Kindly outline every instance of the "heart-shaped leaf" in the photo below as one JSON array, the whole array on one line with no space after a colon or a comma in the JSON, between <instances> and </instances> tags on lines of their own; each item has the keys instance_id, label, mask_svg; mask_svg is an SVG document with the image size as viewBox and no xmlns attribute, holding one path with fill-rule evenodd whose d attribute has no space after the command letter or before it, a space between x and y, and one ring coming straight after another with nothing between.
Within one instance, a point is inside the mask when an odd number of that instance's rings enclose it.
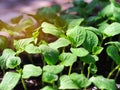
<instances>
[{"instance_id":1,"label":"heart-shaped leaf","mask_svg":"<svg viewBox=\"0 0 120 90\"><path fill-rule=\"evenodd\" d=\"M31 77L36 77L41 75L42 71L41 67L32 65L33 64L27 64L29 65L24 65L22 72L23 74L22 73L22 78L27 79Z\"/></svg>"},{"instance_id":2,"label":"heart-shaped leaf","mask_svg":"<svg viewBox=\"0 0 120 90\"><path fill-rule=\"evenodd\" d=\"M0 90L13 90L13 88L17 85L19 80L20 80L21 75L19 73L11 72L6 72L6 73L3 78L2 82L0 84Z\"/></svg>"}]
</instances>

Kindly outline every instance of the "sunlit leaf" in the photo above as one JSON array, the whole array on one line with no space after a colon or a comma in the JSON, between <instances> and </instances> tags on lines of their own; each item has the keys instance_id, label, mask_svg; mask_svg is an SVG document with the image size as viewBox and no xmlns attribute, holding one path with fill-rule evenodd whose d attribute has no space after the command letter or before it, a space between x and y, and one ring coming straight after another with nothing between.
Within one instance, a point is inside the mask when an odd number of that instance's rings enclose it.
<instances>
[{"instance_id":1,"label":"sunlit leaf","mask_svg":"<svg viewBox=\"0 0 120 90\"><path fill-rule=\"evenodd\" d=\"M70 43L70 41L64 38L59 38L59 39L53 42L48 44L51 48L58 49L59 48L68 46Z\"/></svg>"},{"instance_id":2,"label":"sunlit leaf","mask_svg":"<svg viewBox=\"0 0 120 90\"><path fill-rule=\"evenodd\" d=\"M42 31L45 33L51 34L58 37L64 33L52 24L45 22L43 22L41 26L42 27Z\"/></svg>"},{"instance_id":3,"label":"sunlit leaf","mask_svg":"<svg viewBox=\"0 0 120 90\"><path fill-rule=\"evenodd\" d=\"M16 50L20 52L23 52L24 51L26 46L30 44L30 43L34 41L34 39L32 38L24 38L26 39L14 40L14 43L13 43Z\"/></svg>"},{"instance_id":4,"label":"sunlit leaf","mask_svg":"<svg viewBox=\"0 0 120 90\"><path fill-rule=\"evenodd\" d=\"M39 49L40 48L32 44L30 44L25 47L25 51L30 54L36 54L41 53L41 50Z\"/></svg>"},{"instance_id":5,"label":"sunlit leaf","mask_svg":"<svg viewBox=\"0 0 120 90\"><path fill-rule=\"evenodd\" d=\"M67 34L68 37L74 47L77 47L81 45L84 41L86 37L86 32L84 28L79 26L77 26L71 29L68 29L66 34Z\"/></svg>"},{"instance_id":6,"label":"sunlit leaf","mask_svg":"<svg viewBox=\"0 0 120 90\"><path fill-rule=\"evenodd\" d=\"M18 24L23 17L22 15L15 17L11 19L11 22L14 24Z\"/></svg>"},{"instance_id":7,"label":"sunlit leaf","mask_svg":"<svg viewBox=\"0 0 120 90\"><path fill-rule=\"evenodd\" d=\"M14 57L16 56L8 58L8 61L7 59L6 64L7 68L13 69L19 65L20 65L21 61L22 60L18 57Z\"/></svg>"},{"instance_id":8,"label":"sunlit leaf","mask_svg":"<svg viewBox=\"0 0 120 90\"><path fill-rule=\"evenodd\" d=\"M82 60L84 62L89 64L94 63L97 61L98 61L98 57L95 55L88 55L84 57L81 57L80 60Z\"/></svg>"},{"instance_id":9,"label":"sunlit leaf","mask_svg":"<svg viewBox=\"0 0 120 90\"><path fill-rule=\"evenodd\" d=\"M40 45L39 48L40 49L42 54L43 54L44 58L44 60L48 63L46 64L52 65L56 64L58 62L59 52L58 50L48 47L50 46L44 45Z\"/></svg>"},{"instance_id":10,"label":"sunlit leaf","mask_svg":"<svg viewBox=\"0 0 120 90\"><path fill-rule=\"evenodd\" d=\"M98 76L94 77L94 76L90 78L90 81L93 82L94 85L100 89L113 90L117 90L115 80L105 78L102 76Z\"/></svg>"},{"instance_id":11,"label":"sunlit leaf","mask_svg":"<svg viewBox=\"0 0 120 90\"><path fill-rule=\"evenodd\" d=\"M81 47L82 48L72 48L70 49L73 54L79 57L83 57L89 54L89 52L85 49Z\"/></svg>"},{"instance_id":12,"label":"sunlit leaf","mask_svg":"<svg viewBox=\"0 0 120 90\"><path fill-rule=\"evenodd\" d=\"M86 78L84 74L82 74L72 73L70 76L71 80L80 88L88 87L91 83L87 77Z\"/></svg>"},{"instance_id":13,"label":"sunlit leaf","mask_svg":"<svg viewBox=\"0 0 120 90\"><path fill-rule=\"evenodd\" d=\"M107 37L115 36L116 35L120 34L120 23L116 22L115 22L111 24L106 28L105 29L103 32L104 33L108 36Z\"/></svg>"},{"instance_id":14,"label":"sunlit leaf","mask_svg":"<svg viewBox=\"0 0 120 90\"><path fill-rule=\"evenodd\" d=\"M52 73L48 72L43 72L42 77L42 81L49 83L54 83L52 82L57 81L58 77L58 76Z\"/></svg>"},{"instance_id":15,"label":"sunlit leaf","mask_svg":"<svg viewBox=\"0 0 120 90\"><path fill-rule=\"evenodd\" d=\"M48 72L55 74L57 74L61 72L64 68L64 66L62 65L47 65L43 67L43 71Z\"/></svg>"},{"instance_id":16,"label":"sunlit leaf","mask_svg":"<svg viewBox=\"0 0 120 90\"><path fill-rule=\"evenodd\" d=\"M77 84L73 82L69 76L65 75L64 75L60 77L60 85L59 89L78 89L80 88L76 85Z\"/></svg>"},{"instance_id":17,"label":"sunlit leaf","mask_svg":"<svg viewBox=\"0 0 120 90\"><path fill-rule=\"evenodd\" d=\"M83 44L82 44L84 48L88 50L88 51L92 51L92 48L97 46L98 42L98 38L96 34L91 31L87 31L86 39L85 40Z\"/></svg>"},{"instance_id":18,"label":"sunlit leaf","mask_svg":"<svg viewBox=\"0 0 120 90\"><path fill-rule=\"evenodd\" d=\"M17 85L19 80L20 80L20 76L22 76L18 73L12 72L6 72L6 73L3 78L2 82L0 84L0 90L13 90L16 85Z\"/></svg>"},{"instance_id":19,"label":"sunlit leaf","mask_svg":"<svg viewBox=\"0 0 120 90\"><path fill-rule=\"evenodd\" d=\"M41 75L42 74L42 70L41 67L30 64L26 65L24 65L22 72L23 72L22 77L23 78L27 79L31 77L36 77Z\"/></svg>"},{"instance_id":20,"label":"sunlit leaf","mask_svg":"<svg viewBox=\"0 0 120 90\"><path fill-rule=\"evenodd\" d=\"M59 59L61 60L61 64L67 66L69 66L73 65L74 61L75 63L77 59L77 56L71 53L62 53L61 55L60 53Z\"/></svg>"},{"instance_id":21,"label":"sunlit leaf","mask_svg":"<svg viewBox=\"0 0 120 90\"><path fill-rule=\"evenodd\" d=\"M7 60L11 57L15 56L16 53L11 49L4 49L4 50L1 56L0 57L0 65L3 70L6 69L7 69L6 64Z\"/></svg>"}]
</instances>

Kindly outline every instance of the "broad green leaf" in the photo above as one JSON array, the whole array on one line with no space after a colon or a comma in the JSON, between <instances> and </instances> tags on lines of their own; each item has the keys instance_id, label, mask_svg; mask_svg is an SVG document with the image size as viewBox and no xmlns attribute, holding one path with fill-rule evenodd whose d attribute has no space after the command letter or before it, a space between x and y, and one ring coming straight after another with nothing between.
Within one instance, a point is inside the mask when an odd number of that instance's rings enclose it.
<instances>
[{"instance_id":1,"label":"broad green leaf","mask_svg":"<svg viewBox=\"0 0 120 90\"><path fill-rule=\"evenodd\" d=\"M57 90L55 89L51 86L46 86L41 89L39 90Z\"/></svg>"},{"instance_id":2,"label":"broad green leaf","mask_svg":"<svg viewBox=\"0 0 120 90\"><path fill-rule=\"evenodd\" d=\"M89 64L94 63L97 61L98 61L98 57L95 55L88 55L84 57L81 57L80 60L82 60L84 62Z\"/></svg>"},{"instance_id":3,"label":"broad green leaf","mask_svg":"<svg viewBox=\"0 0 120 90\"><path fill-rule=\"evenodd\" d=\"M19 51L19 53L24 51L26 46L30 44L30 43L34 41L34 39L32 38L24 38L26 39L14 40L14 46L17 51L18 53Z\"/></svg>"},{"instance_id":4,"label":"broad green leaf","mask_svg":"<svg viewBox=\"0 0 120 90\"><path fill-rule=\"evenodd\" d=\"M0 49L2 50L8 47L9 45L8 39L4 36L0 35Z\"/></svg>"},{"instance_id":5,"label":"broad green leaf","mask_svg":"<svg viewBox=\"0 0 120 90\"><path fill-rule=\"evenodd\" d=\"M19 65L20 65L21 61L20 57L17 57L13 56L9 58L8 59L6 62L6 67L12 69L13 69Z\"/></svg>"},{"instance_id":6,"label":"broad green leaf","mask_svg":"<svg viewBox=\"0 0 120 90\"><path fill-rule=\"evenodd\" d=\"M54 21L54 25L61 30L66 30L67 26L67 24L65 20L60 17L56 17Z\"/></svg>"},{"instance_id":7,"label":"broad green leaf","mask_svg":"<svg viewBox=\"0 0 120 90\"><path fill-rule=\"evenodd\" d=\"M33 20L30 18L25 19L23 22L20 23L20 24L18 24L13 28L14 32L13 33L15 33L16 32L17 34L19 34L19 32L26 30L28 28L34 25L34 23ZM9 29L8 30L9 30ZM18 32L18 33L17 32Z\"/></svg>"},{"instance_id":8,"label":"broad green leaf","mask_svg":"<svg viewBox=\"0 0 120 90\"><path fill-rule=\"evenodd\" d=\"M105 78L102 76L98 76L94 77L94 76L90 78L90 81L93 82L94 85L100 89L113 90L117 90L115 80Z\"/></svg>"},{"instance_id":9,"label":"broad green leaf","mask_svg":"<svg viewBox=\"0 0 120 90\"><path fill-rule=\"evenodd\" d=\"M112 17L113 16L114 8L112 4L108 4L105 8L103 8L101 12L98 14L104 17L107 16L108 17Z\"/></svg>"},{"instance_id":10,"label":"broad green leaf","mask_svg":"<svg viewBox=\"0 0 120 90\"><path fill-rule=\"evenodd\" d=\"M120 53L120 42L116 41L112 41L105 43L106 46L108 44L115 45L119 50Z\"/></svg>"},{"instance_id":11,"label":"broad green leaf","mask_svg":"<svg viewBox=\"0 0 120 90\"><path fill-rule=\"evenodd\" d=\"M103 47L97 46L92 48L92 53L95 55L97 55L101 53L103 49Z\"/></svg>"},{"instance_id":12,"label":"broad green leaf","mask_svg":"<svg viewBox=\"0 0 120 90\"><path fill-rule=\"evenodd\" d=\"M48 63L46 64L52 65L56 64L58 62L59 56L59 51L49 47L50 46L44 45L40 45L39 48L40 49L42 54L43 54L44 58L44 60Z\"/></svg>"},{"instance_id":13,"label":"broad green leaf","mask_svg":"<svg viewBox=\"0 0 120 90\"><path fill-rule=\"evenodd\" d=\"M82 74L72 73L70 76L71 79L74 83L75 84L80 88L84 88L89 86L91 83L88 79L89 78L84 77L86 76Z\"/></svg>"},{"instance_id":14,"label":"broad green leaf","mask_svg":"<svg viewBox=\"0 0 120 90\"><path fill-rule=\"evenodd\" d=\"M59 59L61 60L61 64L65 66L69 66L73 65L74 61L75 63L77 59L77 56L71 53L62 53L61 55L60 53Z\"/></svg>"},{"instance_id":15,"label":"broad green leaf","mask_svg":"<svg viewBox=\"0 0 120 90\"><path fill-rule=\"evenodd\" d=\"M6 73L3 78L2 82L0 84L0 90L13 90L13 89L18 83L20 79L20 75L21 76L19 73L11 72L6 72Z\"/></svg>"},{"instance_id":16,"label":"broad green leaf","mask_svg":"<svg viewBox=\"0 0 120 90\"><path fill-rule=\"evenodd\" d=\"M47 21L46 20L53 23L55 18L56 17L57 17L55 9L54 9L50 7L42 7L44 8L40 8L37 12L37 15L41 17L39 18L43 21Z\"/></svg>"},{"instance_id":17,"label":"broad green leaf","mask_svg":"<svg viewBox=\"0 0 120 90\"><path fill-rule=\"evenodd\" d=\"M58 49L59 48L68 46L70 43L70 41L64 38L59 38L59 39L53 42L48 44L51 48Z\"/></svg>"},{"instance_id":18,"label":"broad green leaf","mask_svg":"<svg viewBox=\"0 0 120 90\"><path fill-rule=\"evenodd\" d=\"M3 70L7 69L6 64L7 60L11 57L15 56L16 53L11 49L4 49L4 50L1 56L0 57L0 65Z\"/></svg>"},{"instance_id":19,"label":"broad green leaf","mask_svg":"<svg viewBox=\"0 0 120 90\"><path fill-rule=\"evenodd\" d=\"M120 28L120 23L116 22L115 22L111 24L106 28L105 29L103 32L106 36L107 34L107 38L108 37L114 36L120 34L120 30L119 26Z\"/></svg>"},{"instance_id":20,"label":"broad green leaf","mask_svg":"<svg viewBox=\"0 0 120 90\"><path fill-rule=\"evenodd\" d=\"M113 61L117 62L115 63L120 65L120 58L119 49L116 47L112 45L111 45L107 47L107 52L108 56L110 56L113 60Z\"/></svg>"},{"instance_id":21,"label":"broad green leaf","mask_svg":"<svg viewBox=\"0 0 120 90\"><path fill-rule=\"evenodd\" d=\"M62 89L66 90L67 89L72 89L73 90L78 89L80 88L76 85L77 84L73 82L69 76L65 75L64 75L62 76L61 76L59 80L60 84L59 90L60 89L61 90Z\"/></svg>"},{"instance_id":22,"label":"broad green leaf","mask_svg":"<svg viewBox=\"0 0 120 90\"><path fill-rule=\"evenodd\" d=\"M69 20L68 27L68 29L71 29L75 27L75 26L79 26L83 21L85 19L81 18L79 19L73 19Z\"/></svg>"},{"instance_id":23,"label":"broad green leaf","mask_svg":"<svg viewBox=\"0 0 120 90\"><path fill-rule=\"evenodd\" d=\"M32 44L30 44L25 47L25 51L30 54L36 54L41 53L40 49L38 49L40 48Z\"/></svg>"},{"instance_id":24,"label":"broad green leaf","mask_svg":"<svg viewBox=\"0 0 120 90\"><path fill-rule=\"evenodd\" d=\"M89 54L89 52L85 49L81 47L82 48L72 48L70 49L73 54L79 57L83 57Z\"/></svg>"},{"instance_id":25,"label":"broad green leaf","mask_svg":"<svg viewBox=\"0 0 120 90\"><path fill-rule=\"evenodd\" d=\"M14 24L18 24L23 17L22 15L15 17L11 19L11 22Z\"/></svg>"},{"instance_id":26,"label":"broad green leaf","mask_svg":"<svg viewBox=\"0 0 120 90\"><path fill-rule=\"evenodd\" d=\"M71 42L74 47L77 47L81 45L84 41L86 37L86 32L84 28L79 26L75 26L74 28L70 29L68 29L66 35L67 33L67 36Z\"/></svg>"},{"instance_id":27,"label":"broad green leaf","mask_svg":"<svg viewBox=\"0 0 120 90\"><path fill-rule=\"evenodd\" d=\"M51 34L57 37L58 37L62 34L64 33L52 24L45 22L43 22L41 26L42 27L42 31L45 33Z\"/></svg>"},{"instance_id":28,"label":"broad green leaf","mask_svg":"<svg viewBox=\"0 0 120 90\"><path fill-rule=\"evenodd\" d=\"M52 73L48 72L43 72L42 77L42 81L45 82L49 83L53 83L53 82L58 80L58 76Z\"/></svg>"},{"instance_id":29,"label":"broad green leaf","mask_svg":"<svg viewBox=\"0 0 120 90\"><path fill-rule=\"evenodd\" d=\"M102 32L100 32L100 30L96 28L92 27L84 27L85 29L93 32L97 35L100 35L98 36L102 37Z\"/></svg>"},{"instance_id":30,"label":"broad green leaf","mask_svg":"<svg viewBox=\"0 0 120 90\"><path fill-rule=\"evenodd\" d=\"M22 72L23 74L22 73L22 78L27 79L31 77L36 77L41 75L42 74L42 70L41 67L32 65L33 64L27 64L29 65L24 65Z\"/></svg>"},{"instance_id":31,"label":"broad green leaf","mask_svg":"<svg viewBox=\"0 0 120 90\"><path fill-rule=\"evenodd\" d=\"M63 65L47 65L43 67L43 71L48 72L55 74L57 74L61 72L63 72L61 71L65 68L64 67Z\"/></svg>"},{"instance_id":32,"label":"broad green leaf","mask_svg":"<svg viewBox=\"0 0 120 90\"><path fill-rule=\"evenodd\" d=\"M96 47L98 43L98 38L96 34L91 31L88 31L87 29L86 33L87 31L86 38L83 44L82 44L84 48L91 52L93 47Z\"/></svg>"},{"instance_id":33,"label":"broad green leaf","mask_svg":"<svg viewBox=\"0 0 120 90\"><path fill-rule=\"evenodd\" d=\"M58 3L57 5L52 5L51 7L56 13L61 11L61 7Z\"/></svg>"}]
</instances>

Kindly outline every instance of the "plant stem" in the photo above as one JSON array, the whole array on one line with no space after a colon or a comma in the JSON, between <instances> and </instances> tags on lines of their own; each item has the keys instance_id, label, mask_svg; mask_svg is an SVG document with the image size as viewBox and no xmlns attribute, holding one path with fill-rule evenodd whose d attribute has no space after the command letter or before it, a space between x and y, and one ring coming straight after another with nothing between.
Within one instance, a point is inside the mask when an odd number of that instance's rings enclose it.
<instances>
[{"instance_id":1,"label":"plant stem","mask_svg":"<svg viewBox=\"0 0 120 90\"><path fill-rule=\"evenodd\" d=\"M111 76L114 72L115 71L118 69L119 69L120 66L118 65L108 74L107 78L110 78Z\"/></svg>"},{"instance_id":2,"label":"plant stem","mask_svg":"<svg viewBox=\"0 0 120 90\"><path fill-rule=\"evenodd\" d=\"M24 90L27 90L27 87L23 78L21 78L22 83Z\"/></svg>"},{"instance_id":3,"label":"plant stem","mask_svg":"<svg viewBox=\"0 0 120 90\"><path fill-rule=\"evenodd\" d=\"M81 71L81 75L82 74L84 73L84 69L86 64L84 61L83 64Z\"/></svg>"},{"instance_id":4,"label":"plant stem","mask_svg":"<svg viewBox=\"0 0 120 90\"><path fill-rule=\"evenodd\" d=\"M87 78L89 78L90 74L90 71L91 63L88 68Z\"/></svg>"},{"instance_id":5,"label":"plant stem","mask_svg":"<svg viewBox=\"0 0 120 90\"><path fill-rule=\"evenodd\" d=\"M119 68L114 79L116 80L118 76L120 73L120 68Z\"/></svg>"},{"instance_id":6,"label":"plant stem","mask_svg":"<svg viewBox=\"0 0 120 90\"><path fill-rule=\"evenodd\" d=\"M72 66L72 64L69 68L68 76L69 75L71 74Z\"/></svg>"}]
</instances>

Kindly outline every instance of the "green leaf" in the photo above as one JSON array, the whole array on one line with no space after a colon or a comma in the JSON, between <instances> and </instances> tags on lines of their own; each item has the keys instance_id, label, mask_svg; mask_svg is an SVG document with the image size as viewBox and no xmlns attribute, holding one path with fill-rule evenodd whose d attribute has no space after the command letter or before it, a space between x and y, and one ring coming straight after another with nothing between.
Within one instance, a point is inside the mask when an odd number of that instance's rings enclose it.
<instances>
[{"instance_id":1,"label":"green leaf","mask_svg":"<svg viewBox=\"0 0 120 90\"><path fill-rule=\"evenodd\" d=\"M71 42L74 47L77 47L81 45L84 41L86 37L86 32L84 28L79 26L75 26L74 28L70 29L68 29L66 35L67 33L67 36Z\"/></svg>"},{"instance_id":2,"label":"green leaf","mask_svg":"<svg viewBox=\"0 0 120 90\"><path fill-rule=\"evenodd\" d=\"M87 33L86 38L83 44L82 44L84 48L91 52L93 47L96 47L98 43L98 38L95 33L94 33L91 31L86 31Z\"/></svg>"},{"instance_id":3,"label":"green leaf","mask_svg":"<svg viewBox=\"0 0 120 90\"><path fill-rule=\"evenodd\" d=\"M68 46L70 43L70 41L64 38L59 38L59 39L49 44L48 44L51 48L58 49L59 48Z\"/></svg>"},{"instance_id":4,"label":"green leaf","mask_svg":"<svg viewBox=\"0 0 120 90\"><path fill-rule=\"evenodd\" d=\"M13 88L17 85L19 80L20 80L20 76L22 76L18 73L12 72L6 72L6 73L3 78L2 82L0 84L0 90L13 90Z\"/></svg>"},{"instance_id":5,"label":"green leaf","mask_svg":"<svg viewBox=\"0 0 120 90\"><path fill-rule=\"evenodd\" d=\"M101 53L103 49L103 47L97 46L92 48L92 53L95 55L97 55Z\"/></svg>"},{"instance_id":6,"label":"green leaf","mask_svg":"<svg viewBox=\"0 0 120 90\"><path fill-rule=\"evenodd\" d=\"M0 35L0 49L2 50L8 47L9 45L8 39L4 36Z\"/></svg>"},{"instance_id":7,"label":"green leaf","mask_svg":"<svg viewBox=\"0 0 120 90\"><path fill-rule=\"evenodd\" d=\"M64 67L63 65L47 65L43 67L43 71L48 72L55 74L57 74L61 72L63 72L61 71L65 68Z\"/></svg>"},{"instance_id":8,"label":"green leaf","mask_svg":"<svg viewBox=\"0 0 120 90\"><path fill-rule=\"evenodd\" d=\"M6 64L7 60L11 57L15 56L16 53L11 49L4 49L3 54L2 52L2 56L0 56L0 65L3 70L7 69Z\"/></svg>"},{"instance_id":9,"label":"green leaf","mask_svg":"<svg viewBox=\"0 0 120 90\"><path fill-rule=\"evenodd\" d=\"M89 64L94 63L97 61L98 61L98 57L95 55L88 55L84 57L81 57L80 60L82 60L84 62Z\"/></svg>"},{"instance_id":10,"label":"green leaf","mask_svg":"<svg viewBox=\"0 0 120 90\"><path fill-rule=\"evenodd\" d=\"M24 65L22 72L23 74L22 73L22 78L27 79L31 77L36 77L41 75L42 74L42 70L41 67L32 65L33 64L27 64L29 65Z\"/></svg>"},{"instance_id":11,"label":"green leaf","mask_svg":"<svg viewBox=\"0 0 120 90\"><path fill-rule=\"evenodd\" d=\"M69 66L73 65L74 61L75 63L77 59L77 56L71 53L62 53L61 55L60 53L59 59L61 60L61 64L65 66Z\"/></svg>"},{"instance_id":12,"label":"green leaf","mask_svg":"<svg viewBox=\"0 0 120 90\"><path fill-rule=\"evenodd\" d=\"M107 52L108 56L110 56L113 60L115 62L117 62L115 63L120 65L120 56L118 48L112 45L111 45L107 47Z\"/></svg>"},{"instance_id":13,"label":"green leaf","mask_svg":"<svg viewBox=\"0 0 120 90\"><path fill-rule=\"evenodd\" d=\"M86 76L82 74L72 73L70 76L71 79L74 83L75 84L80 88L84 88L89 86L91 83L88 79L89 78L84 77Z\"/></svg>"},{"instance_id":14,"label":"green leaf","mask_svg":"<svg viewBox=\"0 0 120 90\"><path fill-rule=\"evenodd\" d=\"M73 54L79 57L83 57L89 54L89 52L85 49L81 47L82 48L72 48L70 49Z\"/></svg>"},{"instance_id":15,"label":"green leaf","mask_svg":"<svg viewBox=\"0 0 120 90\"><path fill-rule=\"evenodd\" d=\"M30 44L30 43L34 41L34 39L32 38L24 38L26 39L14 40L14 46L18 53L19 52L20 53L24 51L26 46Z\"/></svg>"},{"instance_id":16,"label":"green leaf","mask_svg":"<svg viewBox=\"0 0 120 90\"><path fill-rule=\"evenodd\" d=\"M47 33L55 36L58 37L62 34L64 33L52 24L45 22L43 22L41 26L42 27L42 31L45 33Z\"/></svg>"},{"instance_id":17,"label":"green leaf","mask_svg":"<svg viewBox=\"0 0 120 90\"><path fill-rule=\"evenodd\" d=\"M12 69L13 69L19 65L20 65L21 61L20 57L17 57L13 56L9 58L8 59L6 62L6 67Z\"/></svg>"},{"instance_id":18,"label":"green leaf","mask_svg":"<svg viewBox=\"0 0 120 90\"><path fill-rule=\"evenodd\" d=\"M100 89L113 90L117 90L115 80L109 79L107 79L102 76L97 76L95 77L91 77L90 79L91 83L92 81L94 85Z\"/></svg>"},{"instance_id":19,"label":"green leaf","mask_svg":"<svg viewBox=\"0 0 120 90\"><path fill-rule=\"evenodd\" d=\"M61 76L59 80L60 84L59 90L60 89L66 89L64 90L69 89L74 89L72 90L77 89L78 89L80 88L76 85L77 84L73 82L69 76L65 75L64 75L62 76Z\"/></svg>"},{"instance_id":20,"label":"green leaf","mask_svg":"<svg viewBox=\"0 0 120 90\"><path fill-rule=\"evenodd\" d=\"M52 65L56 64L58 62L59 56L59 51L49 47L50 46L44 45L40 45L39 48L40 49L42 54L43 54L44 58L44 60L48 63L46 64Z\"/></svg>"},{"instance_id":21,"label":"green leaf","mask_svg":"<svg viewBox=\"0 0 120 90\"><path fill-rule=\"evenodd\" d=\"M69 20L68 25L68 29L71 29L75 27L75 26L79 26L83 21L85 19L82 18L78 18L80 19L73 19Z\"/></svg>"},{"instance_id":22,"label":"green leaf","mask_svg":"<svg viewBox=\"0 0 120 90\"><path fill-rule=\"evenodd\" d=\"M105 37L109 37L114 36L120 34L120 30L119 26L120 28L120 23L116 22L115 22L111 24L106 28L105 29L103 32L103 33L108 36Z\"/></svg>"},{"instance_id":23,"label":"green leaf","mask_svg":"<svg viewBox=\"0 0 120 90\"><path fill-rule=\"evenodd\" d=\"M92 75L96 74L97 70L97 68L96 64L91 64L90 67L90 73L94 74Z\"/></svg>"},{"instance_id":24,"label":"green leaf","mask_svg":"<svg viewBox=\"0 0 120 90\"><path fill-rule=\"evenodd\" d=\"M25 51L30 54L36 54L41 53L41 50L39 49L40 48L32 44L30 44L25 47Z\"/></svg>"},{"instance_id":25,"label":"green leaf","mask_svg":"<svg viewBox=\"0 0 120 90\"><path fill-rule=\"evenodd\" d=\"M57 17L55 9L54 9L50 7L42 7L44 8L40 8L37 12L37 15L40 16L41 21L42 20L48 20L49 22L53 22L55 18L56 17Z\"/></svg>"},{"instance_id":26,"label":"green leaf","mask_svg":"<svg viewBox=\"0 0 120 90\"><path fill-rule=\"evenodd\" d=\"M120 53L120 42L116 41L111 41L106 43L105 44L105 45L110 44L116 46L119 50Z\"/></svg>"},{"instance_id":27,"label":"green leaf","mask_svg":"<svg viewBox=\"0 0 120 90\"><path fill-rule=\"evenodd\" d=\"M46 86L41 89L39 90L57 90L53 88L54 87L48 86Z\"/></svg>"},{"instance_id":28,"label":"green leaf","mask_svg":"<svg viewBox=\"0 0 120 90\"><path fill-rule=\"evenodd\" d=\"M48 72L44 72L42 76L42 81L49 83L54 83L52 82L57 81L58 77L58 76L52 73Z\"/></svg>"},{"instance_id":29,"label":"green leaf","mask_svg":"<svg viewBox=\"0 0 120 90\"><path fill-rule=\"evenodd\" d=\"M23 17L22 15L15 17L11 19L11 22L14 24L18 24Z\"/></svg>"}]
</instances>

